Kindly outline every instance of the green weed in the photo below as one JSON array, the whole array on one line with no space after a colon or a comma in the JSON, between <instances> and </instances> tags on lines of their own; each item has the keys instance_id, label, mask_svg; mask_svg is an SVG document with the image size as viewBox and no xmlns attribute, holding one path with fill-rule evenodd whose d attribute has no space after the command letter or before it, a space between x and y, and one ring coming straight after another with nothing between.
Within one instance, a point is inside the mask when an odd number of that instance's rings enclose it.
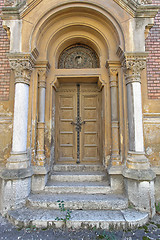
<instances>
[{"instance_id":1,"label":"green weed","mask_svg":"<svg viewBox=\"0 0 160 240\"><path fill-rule=\"evenodd\" d=\"M62 201L58 200L57 203L58 201L59 208L61 212L65 212L65 216L63 217L56 217L55 221L56 220L59 221L63 221L66 227L66 224L69 219L70 221L71 216L71 212L73 211L70 210L65 208L65 206L64 201Z\"/></svg>"}]
</instances>

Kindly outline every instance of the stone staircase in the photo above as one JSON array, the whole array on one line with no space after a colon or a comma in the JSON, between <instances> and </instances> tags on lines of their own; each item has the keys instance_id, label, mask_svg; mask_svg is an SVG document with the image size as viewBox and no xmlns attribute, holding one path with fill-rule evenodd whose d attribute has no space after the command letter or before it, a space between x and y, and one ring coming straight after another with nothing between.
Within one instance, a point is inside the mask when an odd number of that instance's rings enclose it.
<instances>
[{"instance_id":1,"label":"stone staircase","mask_svg":"<svg viewBox=\"0 0 160 240\"><path fill-rule=\"evenodd\" d=\"M64 226L64 221L57 221L56 218L65 218L66 211L60 211L60 210L57 200L64 201L65 209L71 209L71 218L67 220L66 225L68 228L95 227L104 229L108 229L112 228L117 229L122 229L138 227L144 224L148 221L148 214L136 211L136 210L128 208L128 200L124 195L113 192L109 184L106 172L102 165L54 165L53 174L51 175L47 184L42 192L34 192L27 199L25 207L15 210L9 211L7 216L10 221L16 225L21 226L28 226L33 225L40 228L45 228L49 226L60 227Z\"/></svg>"}]
</instances>

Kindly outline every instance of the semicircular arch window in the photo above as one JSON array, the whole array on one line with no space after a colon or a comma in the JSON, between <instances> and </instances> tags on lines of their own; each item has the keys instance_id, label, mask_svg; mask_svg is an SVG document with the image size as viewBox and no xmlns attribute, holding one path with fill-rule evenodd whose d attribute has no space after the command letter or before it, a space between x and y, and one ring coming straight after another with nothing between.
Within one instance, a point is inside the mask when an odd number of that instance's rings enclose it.
<instances>
[{"instance_id":1,"label":"semicircular arch window","mask_svg":"<svg viewBox=\"0 0 160 240\"><path fill-rule=\"evenodd\" d=\"M95 51L91 48L85 45L80 45L76 44L78 45L73 45L64 50L61 54L59 58L58 67L60 69L76 69L93 68L100 68L99 59Z\"/></svg>"}]
</instances>

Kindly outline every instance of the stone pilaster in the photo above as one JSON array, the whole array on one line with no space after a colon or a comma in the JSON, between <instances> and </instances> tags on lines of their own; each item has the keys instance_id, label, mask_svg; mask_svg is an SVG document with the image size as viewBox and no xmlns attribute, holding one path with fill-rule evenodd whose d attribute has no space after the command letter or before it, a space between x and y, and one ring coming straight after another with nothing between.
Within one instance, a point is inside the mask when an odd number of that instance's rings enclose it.
<instances>
[{"instance_id":1,"label":"stone pilaster","mask_svg":"<svg viewBox=\"0 0 160 240\"><path fill-rule=\"evenodd\" d=\"M119 147L119 116L118 97L118 68L119 66L114 63L112 63L108 62L108 66L110 81L110 85L111 103L111 134L112 140L111 138L112 143L111 144L111 166L117 166L121 165L120 157L119 152L120 154Z\"/></svg>"},{"instance_id":2,"label":"stone pilaster","mask_svg":"<svg viewBox=\"0 0 160 240\"><path fill-rule=\"evenodd\" d=\"M48 177L49 168L46 164L45 149L45 104L46 88L46 84L47 74L49 70L50 66L48 62L46 61L36 62L37 75L38 79L38 111L37 134L37 147L36 164L33 168L34 173L32 177L32 191L43 190L47 181Z\"/></svg>"},{"instance_id":3,"label":"stone pilaster","mask_svg":"<svg viewBox=\"0 0 160 240\"><path fill-rule=\"evenodd\" d=\"M45 125L45 96L46 82L47 74L49 67L48 65L43 63L42 66L39 62L40 67L39 65L38 70L38 96L39 94L38 103L38 114L37 133L37 166L44 166L45 164L45 154L44 143Z\"/></svg>"},{"instance_id":4,"label":"stone pilaster","mask_svg":"<svg viewBox=\"0 0 160 240\"><path fill-rule=\"evenodd\" d=\"M106 66L108 70L109 74L110 93L111 99L111 159L110 164L108 168L108 172L110 179L110 183L112 190L122 193L124 189L122 172L121 159L120 154L119 133L119 114L118 93L118 80L119 76L120 62L112 61L107 61L107 65Z\"/></svg>"}]
</instances>

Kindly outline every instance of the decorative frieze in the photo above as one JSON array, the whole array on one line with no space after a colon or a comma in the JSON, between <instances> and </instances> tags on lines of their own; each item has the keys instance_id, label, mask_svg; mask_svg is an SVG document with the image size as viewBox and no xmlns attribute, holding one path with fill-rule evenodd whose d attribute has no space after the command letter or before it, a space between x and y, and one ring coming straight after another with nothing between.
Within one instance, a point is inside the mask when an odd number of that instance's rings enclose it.
<instances>
[{"instance_id":1,"label":"decorative frieze","mask_svg":"<svg viewBox=\"0 0 160 240\"><path fill-rule=\"evenodd\" d=\"M30 85L30 79L33 66L34 62L34 59L32 55L28 54L8 54L9 61L11 69L14 71L15 77L15 83L23 83L29 85Z\"/></svg>"}]
</instances>

